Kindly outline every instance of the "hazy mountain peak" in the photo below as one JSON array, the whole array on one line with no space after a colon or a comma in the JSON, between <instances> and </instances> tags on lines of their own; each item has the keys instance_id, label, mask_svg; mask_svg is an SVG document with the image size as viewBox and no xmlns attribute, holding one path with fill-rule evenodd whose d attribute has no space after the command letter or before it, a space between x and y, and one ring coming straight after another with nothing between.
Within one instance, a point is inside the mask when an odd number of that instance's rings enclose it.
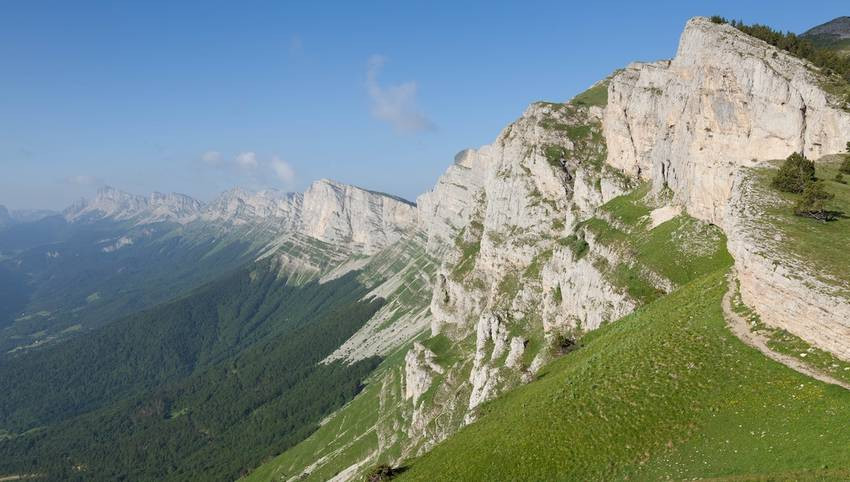
<instances>
[{"instance_id":1,"label":"hazy mountain peak","mask_svg":"<svg viewBox=\"0 0 850 482\"><path fill-rule=\"evenodd\" d=\"M188 222L198 214L202 206L200 202L186 195L177 193L166 194L155 192L146 197L128 193L110 186L104 186L98 189L96 197L91 201L83 199L75 203L62 213L68 221L74 221L91 218L95 219L108 218L116 220L136 220L139 224L165 221Z\"/></svg>"},{"instance_id":2,"label":"hazy mountain peak","mask_svg":"<svg viewBox=\"0 0 850 482\"><path fill-rule=\"evenodd\" d=\"M833 39L843 39L850 38L850 16L842 16L820 25L816 26L802 34L802 36L809 37L827 37Z\"/></svg>"},{"instance_id":3,"label":"hazy mountain peak","mask_svg":"<svg viewBox=\"0 0 850 482\"><path fill-rule=\"evenodd\" d=\"M11 217L7 209L4 205L0 205L0 227L2 227L11 223L12 221Z\"/></svg>"},{"instance_id":4,"label":"hazy mountain peak","mask_svg":"<svg viewBox=\"0 0 850 482\"><path fill-rule=\"evenodd\" d=\"M306 234L324 241L334 243L351 244L368 253L372 253L398 240L403 232L413 227L416 222L416 209L413 204L400 198L327 179L320 179L312 184L304 194L302 213L302 229Z\"/></svg>"}]
</instances>

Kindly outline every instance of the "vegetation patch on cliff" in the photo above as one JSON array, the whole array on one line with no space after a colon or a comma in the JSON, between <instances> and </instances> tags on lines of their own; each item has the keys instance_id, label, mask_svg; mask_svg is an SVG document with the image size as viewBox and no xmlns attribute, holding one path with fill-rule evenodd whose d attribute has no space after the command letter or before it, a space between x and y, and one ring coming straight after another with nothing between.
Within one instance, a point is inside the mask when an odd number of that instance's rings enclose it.
<instances>
[{"instance_id":1,"label":"vegetation patch on cliff","mask_svg":"<svg viewBox=\"0 0 850 482\"><path fill-rule=\"evenodd\" d=\"M850 296L850 286L846 285L850 277L850 262L847 257L850 250L850 218L846 213L850 212L850 186L834 180L844 160L844 156L829 156L816 163L816 177L824 182L827 190L835 196L827 203L827 208L840 214L831 223L794 215L794 207L798 201L798 196L792 193L778 192L770 186L776 172L774 167L755 169L750 172L747 199L760 214L752 219L761 234L760 239L771 248L775 256L790 257L820 280L839 288Z\"/></svg>"},{"instance_id":2,"label":"vegetation patch on cliff","mask_svg":"<svg viewBox=\"0 0 850 482\"><path fill-rule=\"evenodd\" d=\"M606 247L615 255L610 259L597 256L594 262L595 266L606 275L614 285L628 292L632 298L645 304L653 301L673 288L670 284L681 285L729 262L730 258L725 248L725 239L719 229L685 215L680 215L651 229L649 217L654 200L647 183L630 193L611 200L601 208L600 215L585 222L581 228L592 236L593 241Z\"/></svg>"},{"instance_id":3,"label":"vegetation patch on cliff","mask_svg":"<svg viewBox=\"0 0 850 482\"><path fill-rule=\"evenodd\" d=\"M608 103L608 92L609 79L599 82L595 84L587 90L579 94L571 100L571 103L578 105L591 107L589 106L605 107Z\"/></svg>"}]
</instances>

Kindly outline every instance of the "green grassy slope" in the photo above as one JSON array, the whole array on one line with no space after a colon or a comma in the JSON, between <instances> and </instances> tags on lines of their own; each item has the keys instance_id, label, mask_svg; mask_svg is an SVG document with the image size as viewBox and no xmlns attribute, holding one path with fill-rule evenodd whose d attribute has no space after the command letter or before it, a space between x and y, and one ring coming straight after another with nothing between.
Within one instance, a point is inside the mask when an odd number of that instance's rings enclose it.
<instances>
[{"instance_id":1,"label":"green grassy slope","mask_svg":"<svg viewBox=\"0 0 850 482\"><path fill-rule=\"evenodd\" d=\"M839 478L850 476L850 430L844 422L850 414L850 392L816 382L768 359L739 341L726 329L721 309L721 298L726 289L723 267L622 319L584 337L582 348L552 363L536 381L486 405L479 420L413 463L400 480L586 480L688 478L779 475L795 478L817 476Z\"/></svg>"},{"instance_id":2,"label":"green grassy slope","mask_svg":"<svg viewBox=\"0 0 850 482\"><path fill-rule=\"evenodd\" d=\"M770 187L770 181L777 171L773 168L753 170L755 192L747 197L757 203L757 208L763 213L754 227L762 233L762 242L776 252L789 257L810 268L811 273L823 281L841 288L850 296L846 281L850 279L850 264L847 259L850 248L850 185L833 181L844 156L830 156L816 163L816 177L825 181L826 190L836 195L827 207L844 214L839 219L826 223L810 218L795 216L792 211L799 195L778 192Z\"/></svg>"},{"instance_id":3,"label":"green grassy slope","mask_svg":"<svg viewBox=\"0 0 850 482\"><path fill-rule=\"evenodd\" d=\"M616 263L608 259L598 259L593 262L608 278L613 285L628 292L632 298L646 304L665 294L652 278L664 279L675 285L680 286L715 269L721 264L731 262L725 247L725 239L720 229L681 214L653 228L649 217L654 201L650 200L649 185L645 183L629 194L615 198L600 208L602 215L588 220L583 224L584 229L593 236L596 242L620 253L623 259Z\"/></svg>"}]
</instances>

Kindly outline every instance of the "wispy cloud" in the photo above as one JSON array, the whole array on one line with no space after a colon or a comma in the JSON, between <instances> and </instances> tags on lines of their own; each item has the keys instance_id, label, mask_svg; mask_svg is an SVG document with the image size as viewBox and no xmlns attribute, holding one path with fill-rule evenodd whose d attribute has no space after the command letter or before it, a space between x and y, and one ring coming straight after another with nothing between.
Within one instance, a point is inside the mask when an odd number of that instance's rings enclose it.
<instances>
[{"instance_id":1,"label":"wispy cloud","mask_svg":"<svg viewBox=\"0 0 850 482\"><path fill-rule=\"evenodd\" d=\"M247 151L249 152L243 152L239 154L235 157L235 161L238 166L244 169L256 169L258 166L257 155L253 152Z\"/></svg>"},{"instance_id":2,"label":"wispy cloud","mask_svg":"<svg viewBox=\"0 0 850 482\"><path fill-rule=\"evenodd\" d=\"M212 150L208 150L202 154L201 159L206 163L212 165L218 165L221 160L221 156L220 152Z\"/></svg>"},{"instance_id":3,"label":"wispy cloud","mask_svg":"<svg viewBox=\"0 0 850 482\"><path fill-rule=\"evenodd\" d=\"M288 187L291 186L295 178L295 172L293 167L287 162L275 156L270 163L270 167L278 178Z\"/></svg>"},{"instance_id":4,"label":"wispy cloud","mask_svg":"<svg viewBox=\"0 0 850 482\"><path fill-rule=\"evenodd\" d=\"M218 175L226 174L230 180L237 179L252 186L258 187L267 186L268 180L278 180L283 187L288 189L292 187L297 176L293 165L277 156L273 156L269 158L263 158L253 151L243 151L232 157L223 155L218 151L210 150L201 154L200 158L207 167Z\"/></svg>"},{"instance_id":5,"label":"wispy cloud","mask_svg":"<svg viewBox=\"0 0 850 482\"><path fill-rule=\"evenodd\" d=\"M419 110L416 102L417 90L417 84L413 80L396 85L381 86L378 80L379 75L387 60L382 55L374 55L369 58L366 80L366 87L372 103L371 107L373 116L380 120L390 123L397 130L403 132L421 132L435 129L435 124Z\"/></svg>"},{"instance_id":6,"label":"wispy cloud","mask_svg":"<svg viewBox=\"0 0 850 482\"><path fill-rule=\"evenodd\" d=\"M93 176L87 175L76 175L72 176L69 176L66 180L67 183L79 186L91 186L101 184L101 180Z\"/></svg>"}]
</instances>

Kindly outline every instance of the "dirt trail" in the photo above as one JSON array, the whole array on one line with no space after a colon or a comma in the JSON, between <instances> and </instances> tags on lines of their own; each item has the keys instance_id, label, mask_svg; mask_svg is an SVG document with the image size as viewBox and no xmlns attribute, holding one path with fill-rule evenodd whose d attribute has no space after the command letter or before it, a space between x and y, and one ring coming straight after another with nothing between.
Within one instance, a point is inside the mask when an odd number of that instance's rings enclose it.
<instances>
[{"instance_id":1,"label":"dirt trail","mask_svg":"<svg viewBox=\"0 0 850 482\"><path fill-rule=\"evenodd\" d=\"M751 331L748 321L732 309L732 300L737 290L735 275L729 275L729 288L723 298L722 305L726 322L730 329L741 341L758 350L769 358L782 364L802 374L826 383L840 386L850 391L850 384L827 375L815 369L794 357L773 351L767 344L767 338L758 333Z\"/></svg>"}]
</instances>

